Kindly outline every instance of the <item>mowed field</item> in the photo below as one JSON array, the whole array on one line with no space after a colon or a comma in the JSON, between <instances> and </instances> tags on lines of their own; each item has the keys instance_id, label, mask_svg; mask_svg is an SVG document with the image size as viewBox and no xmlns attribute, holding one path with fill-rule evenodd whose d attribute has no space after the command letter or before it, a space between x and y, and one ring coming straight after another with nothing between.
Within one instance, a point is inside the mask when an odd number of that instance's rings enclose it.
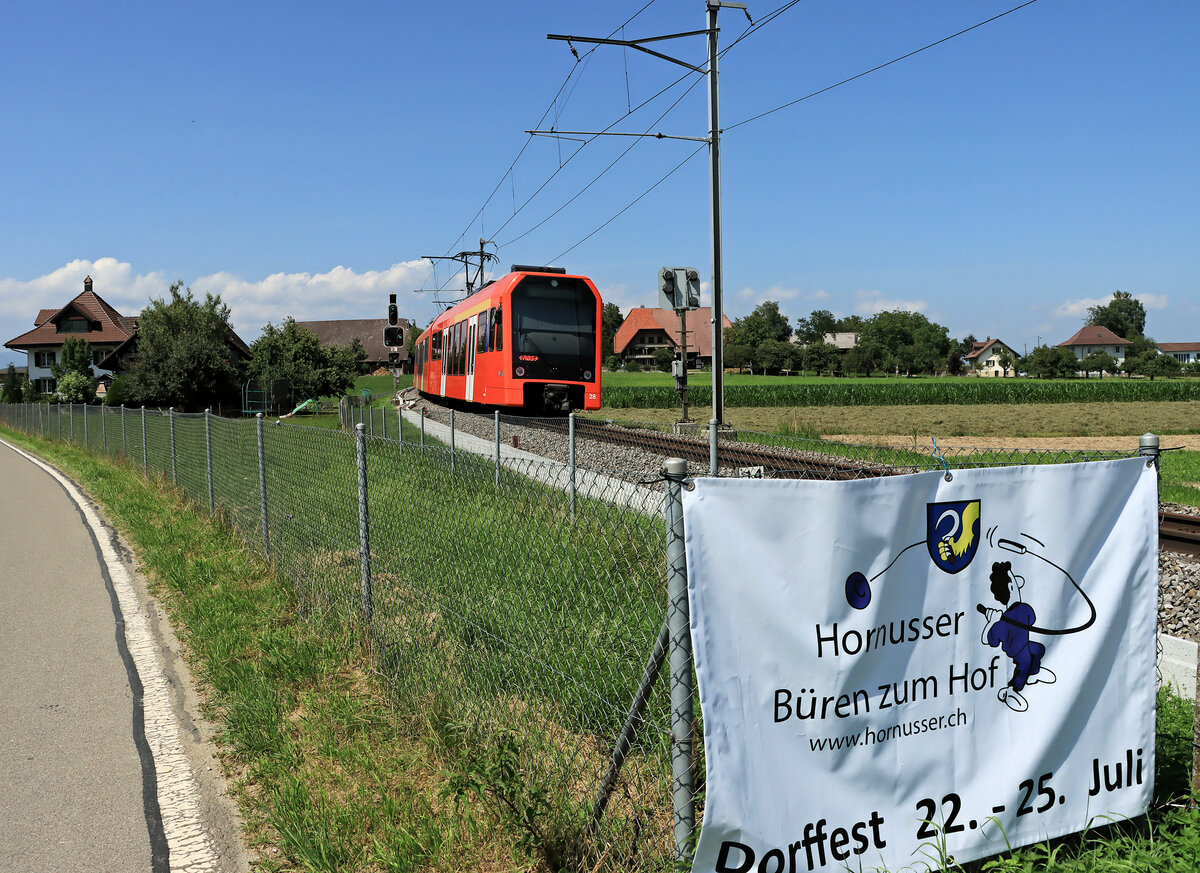
<instances>
[{"instance_id":1,"label":"mowed field","mask_svg":"<svg viewBox=\"0 0 1200 873\"><path fill-rule=\"evenodd\" d=\"M1200 401L1166 402L894 406L834 406L795 408L726 407L725 421L736 428L769 433L787 433L883 444L910 444L915 438L923 442L932 437L945 445L1061 448L1065 443L1082 448L1117 448L1136 447L1138 436L1150 430L1164 436L1162 445L1200 450ZM679 419L679 409L603 409L594 416L617 420L669 423ZM691 407L689 418L703 421L711 418L711 407Z\"/></svg>"}]
</instances>

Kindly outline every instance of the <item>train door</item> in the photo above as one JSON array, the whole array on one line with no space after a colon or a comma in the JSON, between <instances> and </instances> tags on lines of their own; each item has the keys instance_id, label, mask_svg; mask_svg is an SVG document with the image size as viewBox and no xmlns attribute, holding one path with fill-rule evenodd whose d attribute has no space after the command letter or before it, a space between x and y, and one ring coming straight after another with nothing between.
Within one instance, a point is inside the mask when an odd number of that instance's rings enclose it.
<instances>
[{"instance_id":1,"label":"train door","mask_svg":"<svg viewBox=\"0 0 1200 873\"><path fill-rule=\"evenodd\" d=\"M441 352L441 365L439 369L440 378L439 395L445 397L446 395L447 373L450 368L453 353L452 334L452 327L439 332L438 336L440 340Z\"/></svg>"},{"instance_id":2,"label":"train door","mask_svg":"<svg viewBox=\"0 0 1200 873\"><path fill-rule=\"evenodd\" d=\"M474 400L474 378L476 351L477 324L475 318L471 317L467 322L466 353L466 368L465 372L466 378L465 399L469 402Z\"/></svg>"}]
</instances>

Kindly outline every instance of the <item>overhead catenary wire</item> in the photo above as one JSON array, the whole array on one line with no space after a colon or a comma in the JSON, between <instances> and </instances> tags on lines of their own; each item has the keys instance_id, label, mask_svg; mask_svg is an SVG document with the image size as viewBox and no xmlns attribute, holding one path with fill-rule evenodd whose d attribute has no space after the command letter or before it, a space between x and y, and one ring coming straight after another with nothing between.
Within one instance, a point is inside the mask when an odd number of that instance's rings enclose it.
<instances>
[{"instance_id":1,"label":"overhead catenary wire","mask_svg":"<svg viewBox=\"0 0 1200 873\"><path fill-rule=\"evenodd\" d=\"M807 94L796 99L723 128L723 133L748 124L855 81L982 27L1034 4L1039 0L1025 0L1027 1L971 26L852 76Z\"/></svg>"}]
</instances>

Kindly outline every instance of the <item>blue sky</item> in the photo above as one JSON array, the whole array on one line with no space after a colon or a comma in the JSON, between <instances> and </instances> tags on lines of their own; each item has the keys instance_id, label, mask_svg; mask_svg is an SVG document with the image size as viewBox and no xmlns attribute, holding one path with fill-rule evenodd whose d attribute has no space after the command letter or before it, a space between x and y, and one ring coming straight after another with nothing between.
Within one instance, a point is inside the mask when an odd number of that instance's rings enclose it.
<instances>
[{"instance_id":1,"label":"blue sky","mask_svg":"<svg viewBox=\"0 0 1200 873\"><path fill-rule=\"evenodd\" d=\"M399 293L401 313L425 324L436 311L431 287L450 300L462 277L422 260L494 241L501 273L512 263L557 263L591 276L607 299L624 308L656 304L655 272L663 264L711 269L708 161L700 143L608 136L589 143L526 136L527 129L644 131L699 137L708 133L705 85L681 67L619 47L576 46L583 61L545 34L614 35L632 39L703 28L704 0L636 0L578 4L544 2L103 4L47 1L11 7L0 35L0 328L6 341L30 328L38 308L62 305L93 275L97 292L128 315L180 278L196 292L220 292L242 336L251 342L268 320L383 316L389 291ZM733 319L772 299L793 319L820 307L839 315L911 308L948 327L952 336L1000 337L1018 350L1065 340L1081 326L1087 309L1120 288L1144 301L1150 335L1163 342L1200 341L1200 160L1199 4L1191 0L1043 0L855 81L754 120L750 119L1012 9L1019 0L803 0L753 31L740 10L721 11L725 309ZM653 46L698 65L706 58L702 36ZM749 12L760 23L786 3L753 1ZM0 349L0 363L24 358Z\"/></svg>"}]
</instances>

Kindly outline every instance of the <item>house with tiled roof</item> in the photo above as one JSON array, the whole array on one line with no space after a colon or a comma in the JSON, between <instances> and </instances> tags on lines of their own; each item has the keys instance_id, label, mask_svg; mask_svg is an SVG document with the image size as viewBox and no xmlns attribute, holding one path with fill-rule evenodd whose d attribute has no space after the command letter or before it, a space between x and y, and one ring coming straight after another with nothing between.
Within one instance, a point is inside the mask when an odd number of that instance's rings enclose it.
<instances>
[{"instance_id":1,"label":"house with tiled roof","mask_svg":"<svg viewBox=\"0 0 1200 873\"><path fill-rule=\"evenodd\" d=\"M1126 348L1130 345L1129 341L1120 337L1108 328L1100 325L1086 325L1066 341L1059 343L1057 347L1069 349L1080 361L1096 350L1109 354L1120 363L1124 361Z\"/></svg>"},{"instance_id":2,"label":"house with tiled roof","mask_svg":"<svg viewBox=\"0 0 1200 873\"><path fill-rule=\"evenodd\" d=\"M975 341L971 352L964 356L963 360L969 372L979 376L994 377L1003 377L1015 374L1012 366L1005 368L1001 366L1001 357L1006 354L1014 362L1021 357L1013 349L1000 340L988 337L985 341Z\"/></svg>"},{"instance_id":3,"label":"house with tiled roof","mask_svg":"<svg viewBox=\"0 0 1200 873\"><path fill-rule=\"evenodd\" d=\"M1157 344L1161 353L1170 355L1183 364L1200 362L1200 342L1163 342Z\"/></svg>"},{"instance_id":4,"label":"house with tiled roof","mask_svg":"<svg viewBox=\"0 0 1200 873\"><path fill-rule=\"evenodd\" d=\"M306 328L316 335L323 345L344 347L350 345L354 339L358 339L366 352L365 364L371 371L381 367L397 366L404 372L411 371L407 346L388 347L384 342L384 330L390 326L386 318L372 319L351 319L297 322L298 325ZM408 338L411 327L407 319L398 319L397 326L402 328L404 337ZM398 357L395 364L390 363L390 353L396 353Z\"/></svg>"},{"instance_id":5,"label":"house with tiled roof","mask_svg":"<svg viewBox=\"0 0 1200 873\"><path fill-rule=\"evenodd\" d=\"M644 366L653 367L655 350L668 349L674 354L683 346L680 316L672 309L637 307L631 310L614 335L614 354L627 361L634 360ZM684 328L686 334L688 368L696 368L712 364L712 307L701 307L684 312ZM723 326L728 329L732 324L727 316L723 316Z\"/></svg>"},{"instance_id":6,"label":"house with tiled roof","mask_svg":"<svg viewBox=\"0 0 1200 873\"><path fill-rule=\"evenodd\" d=\"M84 291L59 309L41 309L35 319L33 329L4 343L6 348L27 352L27 375L41 393L51 394L57 386L50 366L61 361L62 347L68 338L74 337L86 340L91 344L93 363L99 371L104 369L99 366L115 350L130 339L136 332L137 317L123 316L94 292L91 276L84 279Z\"/></svg>"}]
</instances>

